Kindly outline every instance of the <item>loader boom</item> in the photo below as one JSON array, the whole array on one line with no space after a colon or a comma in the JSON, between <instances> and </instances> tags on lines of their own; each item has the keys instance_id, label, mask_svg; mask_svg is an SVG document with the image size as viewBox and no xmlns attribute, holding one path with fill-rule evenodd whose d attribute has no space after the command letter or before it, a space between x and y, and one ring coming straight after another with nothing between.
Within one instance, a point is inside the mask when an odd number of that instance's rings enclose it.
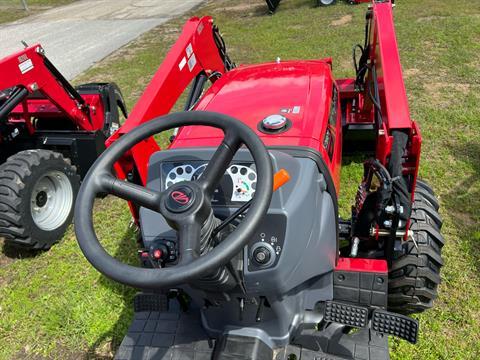
<instances>
[{"instance_id":1,"label":"loader boom","mask_svg":"<svg viewBox=\"0 0 480 360\"><path fill-rule=\"evenodd\" d=\"M388 166L392 153L392 147L394 143L394 134L402 132L408 134L408 141L403 153L399 155L403 160L403 174L412 177L409 188L410 192L414 189L420 157L421 137L417 124L411 119L395 32L391 2L374 0L367 13L366 19L367 23L366 28L365 45L356 47L361 49L361 57L357 66L357 77L353 79L343 79L337 80L340 90L340 96L345 101L346 111L344 132L366 129L372 129L374 133L374 149L375 156L383 165Z\"/></svg>"},{"instance_id":2,"label":"loader boom","mask_svg":"<svg viewBox=\"0 0 480 360\"><path fill-rule=\"evenodd\" d=\"M217 29L213 25L212 17L194 18L187 22L178 40L171 49L144 92L132 110L124 125L111 137L107 141L107 146L124 134L143 123L169 112L190 83L198 76L205 76L213 82L233 66L224 51L223 43ZM117 174L124 178L135 170L142 184L146 183L148 161L150 156L160 148L152 137L134 147L130 153L116 167Z\"/></svg>"},{"instance_id":3,"label":"loader boom","mask_svg":"<svg viewBox=\"0 0 480 360\"><path fill-rule=\"evenodd\" d=\"M96 130L91 118L90 110L85 101L45 56L43 48L37 44L0 60L0 67L2 70L2 75L0 78L0 89L16 88L22 90L25 96L23 97L18 97L17 101L12 106L18 105L27 94L25 90L29 93L39 92L45 96L66 116L82 130L91 131ZM5 111L6 116L11 111ZM25 116L25 121L28 121Z\"/></svg>"},{"instance_id":4,"label":"loader boom","mask_svg":"<svg viewBox=\"0 0 480 360\"><path fill-rule=\"evenodd\" d=\"M373 1L368 10L365 43L361 48L361 58L357 67L356 78L336 80L339 92L345 122L343 132L351 133L358 129L367 131L370 137L368 143L379 161L392 169L392 176L404 175L403 186L410 195L415 186L420 151L421 137L417 126L410 117L395 33L392 11L392 1ZM190 110L202 94L203 85L208 79L213 83L234 66L226 54L224 43L210 17L198 18L194 17L187 22L179 39L169 52L123 126L107 140L107 146L139 125L169 112L189 84L193 82L193 86L186 110ZM118 177L146 185L148 163L151 155L160 149L153 137L137 145L115 165ZM202 103L209 102L209 99L202 99ZM136 212L131 204L135 219Z\"/></svg>"}]
</instances>

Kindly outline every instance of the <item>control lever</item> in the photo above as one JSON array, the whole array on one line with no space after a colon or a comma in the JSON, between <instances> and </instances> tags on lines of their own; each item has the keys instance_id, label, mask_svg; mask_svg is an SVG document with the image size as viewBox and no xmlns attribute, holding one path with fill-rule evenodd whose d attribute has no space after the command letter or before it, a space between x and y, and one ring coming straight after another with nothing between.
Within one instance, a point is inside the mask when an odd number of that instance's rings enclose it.
<instances>
[{"instance_id":1,"label":"control lever","mask_svg":"<svg viewBox=\"0 0 480 360\"><path fill-rule=\"evenodd\" d=\"M218 226L212 231L212 237L214 237L235 219L242 214L251 206L252 200L249 200L236 211L226 219ZM289 174L286 170L282 168L274 174L273 183L273 190L274 192L289 181L291 178Z\"/></svg>"},{"instance_id":2,"label":"control lever","mask_svg":"<svg viewBox=\"0 0 480 360\"><path fill-rule=\"evenodd\" d=\"M257 312L255 318L256 322L261 322L263 315L263 311L265 303L265 297L263 296L261 296L259 302L258 309L257 307Z\"/></svg>"}]
</instances>

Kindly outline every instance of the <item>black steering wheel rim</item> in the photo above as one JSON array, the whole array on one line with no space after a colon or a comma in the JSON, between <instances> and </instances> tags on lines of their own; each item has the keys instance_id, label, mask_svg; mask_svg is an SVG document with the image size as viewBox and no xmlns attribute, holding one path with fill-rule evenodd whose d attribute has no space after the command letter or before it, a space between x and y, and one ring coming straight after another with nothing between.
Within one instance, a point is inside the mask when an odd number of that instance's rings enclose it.
<instances>
[{"instance_id":1,"label":"black steering wheel rim","mask_svg":"<svg viewBox=\"0 0 480 360\"><path fill-rule=\"evenodd\" d=\"M213 271L226 263L242 250L254 233L267 211L271 201L273 182L272 165L268 152L260 138L246 125L232 117L214 112L192 111L171 114L153 119L124 135L107 149L90 168L79 190L75 208L75 231L80 248L91 264L104 275L118 282L131 286L144 289L153 289L169 287L187 283ZM197 125L210 126L223 130L225 138L210 162L222 160L222 156L217 156L222 147L229 148L227 138L235 137L248 148L256 165L257 177L257 187L251 206L245 218L227 238L208 253L185 264L159 269L151 269L136 267L120 262L107 253L98 240L94 229L92 215L95 198L98 194L114 188L115 192L107 191L121 197L126 183L111 176L113 165L133 146L155 134L177 127ZM142 188L145 192L141 198L146 207L154 208L156 203L163 204L162 198L152 191ZM232 151L230 161L240 145Z\"/></svg>"}]
</instances>

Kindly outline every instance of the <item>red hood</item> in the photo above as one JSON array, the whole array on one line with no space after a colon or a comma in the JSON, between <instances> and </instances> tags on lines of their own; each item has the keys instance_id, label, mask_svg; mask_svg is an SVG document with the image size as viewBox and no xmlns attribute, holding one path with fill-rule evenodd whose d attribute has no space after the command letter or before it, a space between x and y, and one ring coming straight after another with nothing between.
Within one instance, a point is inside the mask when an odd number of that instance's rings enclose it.
<instances>
[{"instance_id":1,"label":"red hood","mask_svg":"<svg viewBox=\"0 0 480 360\"><path fill-rule=\"evenodd\" d=\"M328 121L328 111L331 100L331 91L333 83L330 65L325 61L294 61L246 66L241 66L227 73L213 84L196 106L196 110L206 110L227 114L242 121L255 131L267 146L305 146L318 149ZM171 147L211 146L218 145L223 135L220 130L199 126L182 128ZM267 135L257 130L258 123L271 114L282 114L292 121L292 127L286 132L276 135Z\"/></svg>"}]
</instances>

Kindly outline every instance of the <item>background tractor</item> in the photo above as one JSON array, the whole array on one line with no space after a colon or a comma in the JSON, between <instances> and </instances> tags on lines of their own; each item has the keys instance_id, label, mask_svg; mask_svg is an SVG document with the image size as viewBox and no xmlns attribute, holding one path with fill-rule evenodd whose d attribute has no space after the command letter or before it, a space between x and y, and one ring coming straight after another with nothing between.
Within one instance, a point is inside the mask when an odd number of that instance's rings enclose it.
<instances>
[{"instance_id":1,"label":"background tractor","mask_svg":"<svg viewBox=\"0 0 480 360\"><path fill-rule=\"evenodd\" d=\"M126 115L126 107L119 89L115 84L103 83L84 84L74 88L46 57L43 48L37 44L0 60L0 131L0 235L10 244L31 250L48 249L61 238L72 218L75 199L82 179L91 165L105 148L104 142L119 126L120 115Z\"/></svg>"},{"instance_id":2,"label":"background tractor","mask_svg":"<svg viewBox=\"0 0 480 360\"><path fill-rule=\"evenodd\" d=\"M266 0L267 6L270 13L273 14L276 10L280 4L281 0ZM315 5L318 6L328 6L333 5L338 1L336 0L315 0ZM354 4L365 3L370 2L370 0L348 0L348 3L353 5Z\"/></svg>"}]
</instances>

